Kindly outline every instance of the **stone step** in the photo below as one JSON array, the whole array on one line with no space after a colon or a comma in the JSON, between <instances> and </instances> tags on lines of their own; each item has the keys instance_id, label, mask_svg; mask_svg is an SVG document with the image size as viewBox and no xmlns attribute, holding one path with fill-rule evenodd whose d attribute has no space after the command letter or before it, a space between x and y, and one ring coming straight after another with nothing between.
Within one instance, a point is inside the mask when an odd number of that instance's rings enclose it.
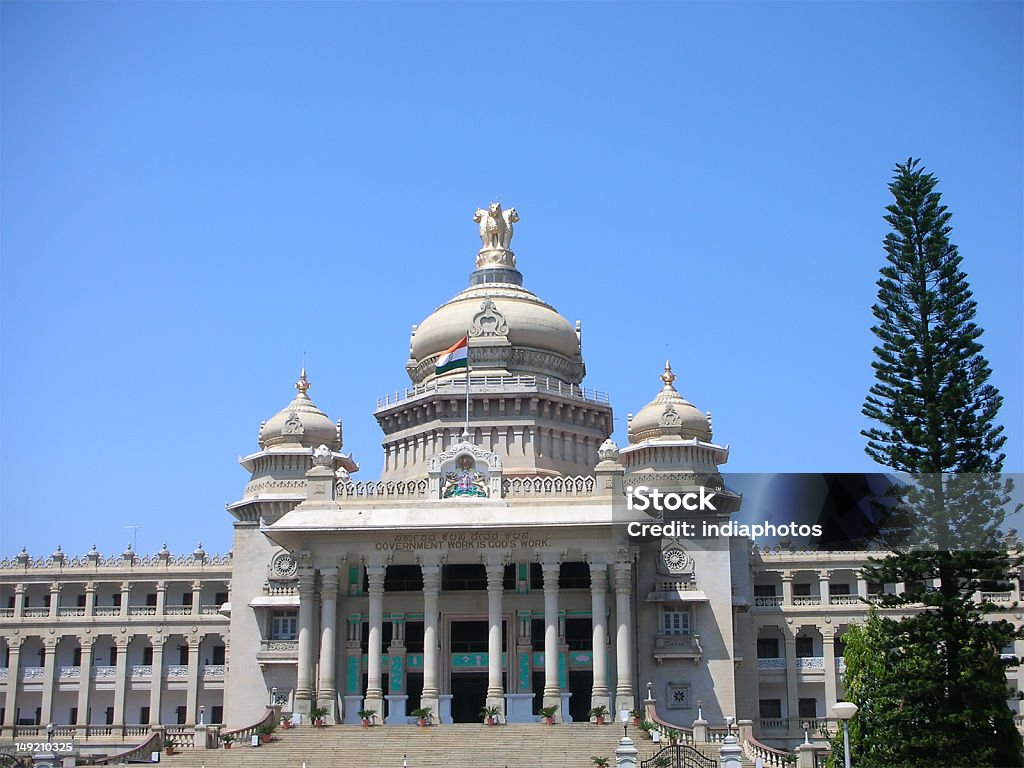
<instances>
[{"instance_id":1,"label":"stone step","mask_svg":"<svg viewBox=\"0 0 1024 768\"><path fill-rule=\"evenodd\" d=\"M190 750L162 759L177 768L304 768L326 768L339 765L364 766L368 768L393 768L403 765L404 756L406 768L577 768L591 765L591 755L605 756L614 766L614 752L622 735L617 726L582 724L547 726L541 724L490 726L466 724L422 728L411 726L377 726L369 729L356 726L334 726L318 729L307 726L277 731L272 742L255 749L247 744L235 744L232 749ZM651 757L665 745L651 743L640 731L630 729L641 760ZM718 761L718 745L706 744L698 746L704 754ZM744 768L752 768L752 762L744 761Z\"/></svg>"}]
</instances>

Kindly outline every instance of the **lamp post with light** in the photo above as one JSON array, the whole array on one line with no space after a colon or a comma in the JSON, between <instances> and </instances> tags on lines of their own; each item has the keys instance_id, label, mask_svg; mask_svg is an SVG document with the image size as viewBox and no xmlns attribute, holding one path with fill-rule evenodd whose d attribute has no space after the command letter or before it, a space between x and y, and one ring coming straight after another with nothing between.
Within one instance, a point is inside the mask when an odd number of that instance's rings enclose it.
<instances>
[{"instance_id":1,"label":"lamp post with light","mask_svg":"<svg viewBox=\"0 0 1024 768\"><path fill-rule=\"evenodd\" d=\"M843 729L845 768L851 768L851 761L848 728L848 720L854 717L858 710L858 706L850 702L837 702L832 708L832 712L835 717L842 721Z\"/></svg>"},{"instance_id":2,"label":"lamp post with light","mask_svg":"<svg viewBox=\"0 0 1024 768\"><path fill-rule=\"evenodd\" d=\"M620 712L620 720L623 726L624 730L624 738L628 737L628 729L629 711L623 708Z\"/></svg>"}]
</instances>

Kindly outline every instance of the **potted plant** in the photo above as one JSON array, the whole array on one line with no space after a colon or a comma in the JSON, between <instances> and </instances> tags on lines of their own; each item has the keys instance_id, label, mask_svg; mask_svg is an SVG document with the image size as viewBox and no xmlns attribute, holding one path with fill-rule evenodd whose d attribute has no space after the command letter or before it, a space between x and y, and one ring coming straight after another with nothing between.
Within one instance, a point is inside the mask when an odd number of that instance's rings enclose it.
<instances>
[{"instance_id":1,"label":"potted plant","mask_svg":"<svg viewBox=\"0 0 1024 768\"><path fill-rule=\"evenodd\" d=\"M272 723L267 723L260 726L257 731L260 736L261 743L269 743L272 738L272 734L275 729L275 725Z\"/></svg>"},{"instance_id":2,"label":"potted plant","mask_svg":"<svg viewBox=\"0 0 1024 768\"><path fill-rule=\"evenodd\" d=\"M371 721L375 719L377 715L376 711L371 709L362 709L357 712L363 727L370 727Z\"/></svg>"},{"instance_id":3,"label":"potted plant","mask_svg":"<svg viewBox=\"0 0 1024 768\"><path fill-rule=\"evenodd\" d=\"M495 725L501 713L501 708L497 706L486 706L481 709L481 715L484 719L485 724L491 726Z\"/></svg>"},{"instance_id":4,"label":"potted plant","mask_svg":"<svg viewBox=\"0 0 1024 768\"><path fill-rule=\"evenodd\" d=\"M558 705L552 705L550 706L540 708L539 713L542 720L549 725L554 723L554 716L558 709Z\"/></svg>"},{"instance_id":5,"label":"potted plant","mask_svg":"<svg viewBox=\"0 0 1024 768\"><path fill-rule=\"evenodd\" d=\"M314 727L322 728L324 725L324 720L329 713L327 707L315 707L310 709L310 717L313 723Z\"/></svg>"},{"instance_id":6,"label":"potted plant","mask_svg":"<svg viewBox=\"0 0 1024 768\"><path fill-rule=\"evenodd\" d=\"M290 729L292 726L291 720L285 717L281 717L281 725L282 729Z\"/></svg>"},{"instance_id":7,"label":"potted plant","mask_svg":"<svg viewBox=\"0 0 1024 768\"><path fill-rule=\"evenodd\" d=\"M175 754L175 745L173 740L169 738L165 738L163 744L165 754L169 756Z\"/></svg>"},{"instance_id":8,"label":"potted plant","mask_svg":"<svg viewBox=\"0 0 1024 768\"><path fill-rule=\"evenodd\" d=\"M669 729L666 731L666 735L668 738L671 746L675 746L678 742L681 736L681 732L675 729Z\"/></svg>"},{"instance_id":9,"label":"potted plant","mask_svg":"<svg viewBox=\"0 0 1024 768\"><path fill-rule=\"evenodd\" d=\"M230 734L223 734L221 737L221 741L224 749L230 749L234 740L234 736Z\"/></svg>"},{"instance_id":10,"label":"potted plant","mask_svg":"<svg viewBox=\"0 0 1024 768\"><path fill-rule=\"evenodd\" d=\"M640 709L634 709L629 712L629 716L632 718L634 727L639 727L645 715L644 711Z\"/></svg>"},{"instance_id":11,"label":"potted plant","mask_svg":"<svg viewBox=\"0 0 1024 768\"><path fill-rule=\"evenodd\" d=\"M607 706L601 705L591 709L588 714L589 717L595 718L596 724L599 725L603 725L605 718L608 714Z\"/></svg>"},{"instance_id":12,"label":"potted plant","mask_svg":"<svg viewBox=\"0 0 1024 768\"><path fill-rule=\"evenodd\" d=\"M591 761L596 768L608 768L609 764L609 759L605 757L591 756Z\"/></svg>"},{"instance_id":13,"label":"potted plant","mask_svg":"<svg viewBox=\"0 0 1024 768\"><path fill-rule=\"evenodd\" d=\"M432 707L425 707L423 708L415 709L410 712L411 716L417 718L418 725L421 727L425 727L432 716Z\"/></svg>"},{"instance_id":14,"label":"potted plant","mask_svg":"<svg viewBox=\"0 0 1024 768\"><path fill-rule=\"evenodd\" d=\"M652 731L654 731L656 727L654 723L646 719L642 719L638 726L638 728L646 733L649 738L653 738L651 736Z\"/></svg>"}]
</instances>

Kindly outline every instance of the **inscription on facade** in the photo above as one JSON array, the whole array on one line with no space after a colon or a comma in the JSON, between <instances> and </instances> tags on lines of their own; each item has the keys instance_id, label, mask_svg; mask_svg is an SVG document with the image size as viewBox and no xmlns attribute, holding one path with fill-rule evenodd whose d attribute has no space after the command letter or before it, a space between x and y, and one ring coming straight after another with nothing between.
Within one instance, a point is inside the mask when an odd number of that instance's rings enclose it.
<instances>
[{"instance_id":1,"label":"inscription on facade","mask_svg":"<svg viewBox=\"0 0 1024 768\"><path fill-rule=\"evenodd\" d=\"M398 534L391 538L377 542L375 548L379 551L420 551L490 549L529 549L550 547L550 539L541 534L528 531L505 530L501 531L458 531L439 533L409 534Z\"/></svg>"}]
</instances>

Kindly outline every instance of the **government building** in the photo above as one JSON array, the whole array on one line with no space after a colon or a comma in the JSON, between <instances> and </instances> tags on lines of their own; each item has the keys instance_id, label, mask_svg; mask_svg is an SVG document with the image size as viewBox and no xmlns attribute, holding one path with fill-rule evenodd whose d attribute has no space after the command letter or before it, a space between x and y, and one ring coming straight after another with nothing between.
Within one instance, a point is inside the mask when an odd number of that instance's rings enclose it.
<instances>
[{"instance_id":1,"label":"government building","mask_svg":"<svg viewBox=\"0 0 1024 768\"><path fill-rule=\"evenodd\" d=\"M31 733L133 742L154 728L222 723L232 729L260 721L270 703L302 716L322 707L331 723L358 723L367 709L389 725L409 723L415 711L429 709L436 724L480 721L482 707L495 707L509 723L536 722L540 708L553 707L560 722L590 721L592 709L605 707L614 718L653 699L659 718L679 726L747 719L764 744L790 748L827 720L832 705L843 698L843 632L865 618L870 595L903 587L867 583L859 576L868 553L756 546L746 537L652 535L659 513L630 503L637 487L694 500L713 493L713 506L672 513L681 521L728 523L744 503L722 478L730 451L713 432L712 419L683 396L670 363L649 372L650 402L629 404L628 444L615 445L609 395L586 386L581 330L527 288L510 243L518 214L495 203L475 213L482 243L467 286L414 327L404 365L409 384L378 403L374 414L383 434L384 465L380 479L359 480L355 461L343 450L342 427L316 406L305 369L289 402L260 426L258 441L239 462L250 477L224 518L235 529L231 555L155 553L16 555L0 561L0 717L4 739ZM1019 578L1011 591L985 595L1008 609L1000 615L1021 626ZM1008 700L1024 687L1022 673L1016 665L1007 672ZM1007 655L1024 656L1024 647L1002 649Z\"/></svg>"}]
</instances>

